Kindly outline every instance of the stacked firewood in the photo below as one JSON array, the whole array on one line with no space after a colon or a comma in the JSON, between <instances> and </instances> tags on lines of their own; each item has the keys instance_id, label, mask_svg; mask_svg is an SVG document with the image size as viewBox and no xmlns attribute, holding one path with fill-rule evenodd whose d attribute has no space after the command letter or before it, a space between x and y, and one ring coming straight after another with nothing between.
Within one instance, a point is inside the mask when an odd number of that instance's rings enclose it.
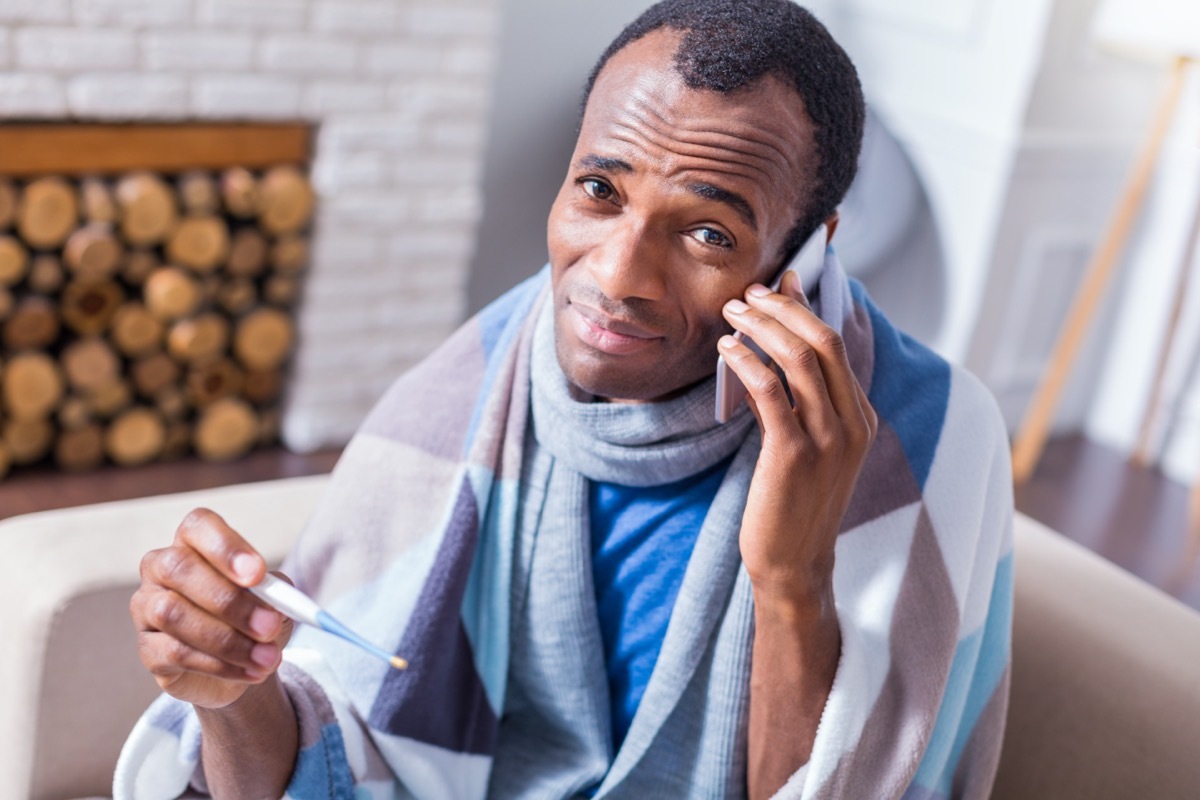
<instances>
[{"instance_id":1,"label":"stacked firewood","mask_svg":"<svg viewBox=\"0 0 1200 800\"><path fill-rule=\"evenodd\" d=\"M43 177L21 182L0 177L0 477L11 467L51 459L66 470L87 470L108 461L127 466L194 453L211 460L230 459L277 437L284 376L295 339L293 317L308 252L307 230L315 202L312 188L301 169L283 165L255 173L241 168L167 176L141 172L106 178Z\"/></svg>"}]
</instances>

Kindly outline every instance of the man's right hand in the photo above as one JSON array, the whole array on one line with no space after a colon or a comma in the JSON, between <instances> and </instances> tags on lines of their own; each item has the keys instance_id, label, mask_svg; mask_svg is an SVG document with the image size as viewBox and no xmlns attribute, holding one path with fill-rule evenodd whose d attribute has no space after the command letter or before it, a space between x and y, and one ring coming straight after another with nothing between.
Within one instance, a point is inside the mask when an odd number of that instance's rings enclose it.
<instances>
[{"instance_id":1,"label":"man's right hand","mask_svg":"<svg viewBox=\"0 0 1200 800\"><path fill-rule=\"evenodd\" d=\"M224 708L241 698L251 686L262 683L274 674L280 663L282 649L292 632L292 622L257 599L245 588L259 583L267 570L263 557L213 511L197 508L181 522L171 546L148 553L141 562L141 585L131 599L130 610L137 633L140 659L166 693L202 708Z\"/></svg>"}]
</instances>

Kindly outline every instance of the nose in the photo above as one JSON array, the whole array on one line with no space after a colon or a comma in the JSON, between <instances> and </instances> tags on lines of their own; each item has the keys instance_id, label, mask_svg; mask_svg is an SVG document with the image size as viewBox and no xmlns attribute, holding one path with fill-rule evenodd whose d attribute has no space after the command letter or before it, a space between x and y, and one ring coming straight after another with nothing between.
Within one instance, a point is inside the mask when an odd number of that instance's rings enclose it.
<instances>
[{"instance_id":1,"label":"nose","mask_svg":"<svg viewBox=\"0 0 1200 800\"><path fill-rule=\"evenodd\" d=\"M620 301L639 299L654 301L662 300L667 292L664 284L666 251L647 227L639 224L626 224L613 227L601 246L593 249L589 261L589 271L596 286L611 300Z\"/></svg>"}]
</instances>

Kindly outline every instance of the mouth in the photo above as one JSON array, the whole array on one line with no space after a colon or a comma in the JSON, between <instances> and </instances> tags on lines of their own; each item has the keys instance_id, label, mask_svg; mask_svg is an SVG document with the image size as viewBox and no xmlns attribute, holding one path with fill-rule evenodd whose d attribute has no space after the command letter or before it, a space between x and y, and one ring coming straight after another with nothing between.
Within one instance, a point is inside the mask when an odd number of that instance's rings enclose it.
<instances>
[{"instance_id":1,"label":"mouth","mask_svg":"<svg viewBox=\"0 0 1200 800\"><path fill-rule=\"evenodd\" d=\"M598 309L580 303L568 303L568 311L571 325L576 336L587 345L602 352L613 355L628 355L649 347L663 338L660 334L637 324L611 317Z\"/></svg>"}]
</instances>

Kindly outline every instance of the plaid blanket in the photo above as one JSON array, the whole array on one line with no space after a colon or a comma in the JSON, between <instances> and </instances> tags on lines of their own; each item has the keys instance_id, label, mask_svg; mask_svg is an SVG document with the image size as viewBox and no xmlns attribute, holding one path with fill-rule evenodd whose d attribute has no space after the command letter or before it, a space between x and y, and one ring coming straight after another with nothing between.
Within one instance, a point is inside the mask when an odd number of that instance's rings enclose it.
<instances>
[{"instance_id":1,"label":"plaid blanket","mask_svg":"<svg viewBox=\"0 0 1200 800\"><path fill-rule=\"evenodd\" d=\"M324 633L299 627L280 672L297 711L302 744L288 798L466 798L529 796L659 797L744 796L749 656L753 633L752 592L738 559L736 527L759 440L751 430L713 504L728 502L727 523L699 536L643 706L620 752L605 752L607 689L571 671L603 657L580 631L596 625L566 591L572 575L539 575L534 563L530 492L545 486L529 428L530 354L538 311L547 300L546 269L481 312L392 387L349 444L318 510L284 567L302 588L368 638L411 660L409 671L397 672ZM842 331L853 367L880 418L879 430L838 538L834 581L843 650L810 759L778 794L790 798L987 798L995 774L1007 702L1012 598L1012 498L1006 434L993 400L974 377L948 364L892 327L857 283L847 279L830 250L815 307L824 320ZM167 798L202 785L198 722L189 707L164 695L140 719L122 753L114 783L115 798ZM513 680L522 675L563 726L511 724ZM538 542L538 553L579 547L557 535ZM533 604L529 587L548 586L552 602ZM600 746L600 767L579 756ZM566 572L589 569L568 559Z\"/></svg>"}]
</instances>

